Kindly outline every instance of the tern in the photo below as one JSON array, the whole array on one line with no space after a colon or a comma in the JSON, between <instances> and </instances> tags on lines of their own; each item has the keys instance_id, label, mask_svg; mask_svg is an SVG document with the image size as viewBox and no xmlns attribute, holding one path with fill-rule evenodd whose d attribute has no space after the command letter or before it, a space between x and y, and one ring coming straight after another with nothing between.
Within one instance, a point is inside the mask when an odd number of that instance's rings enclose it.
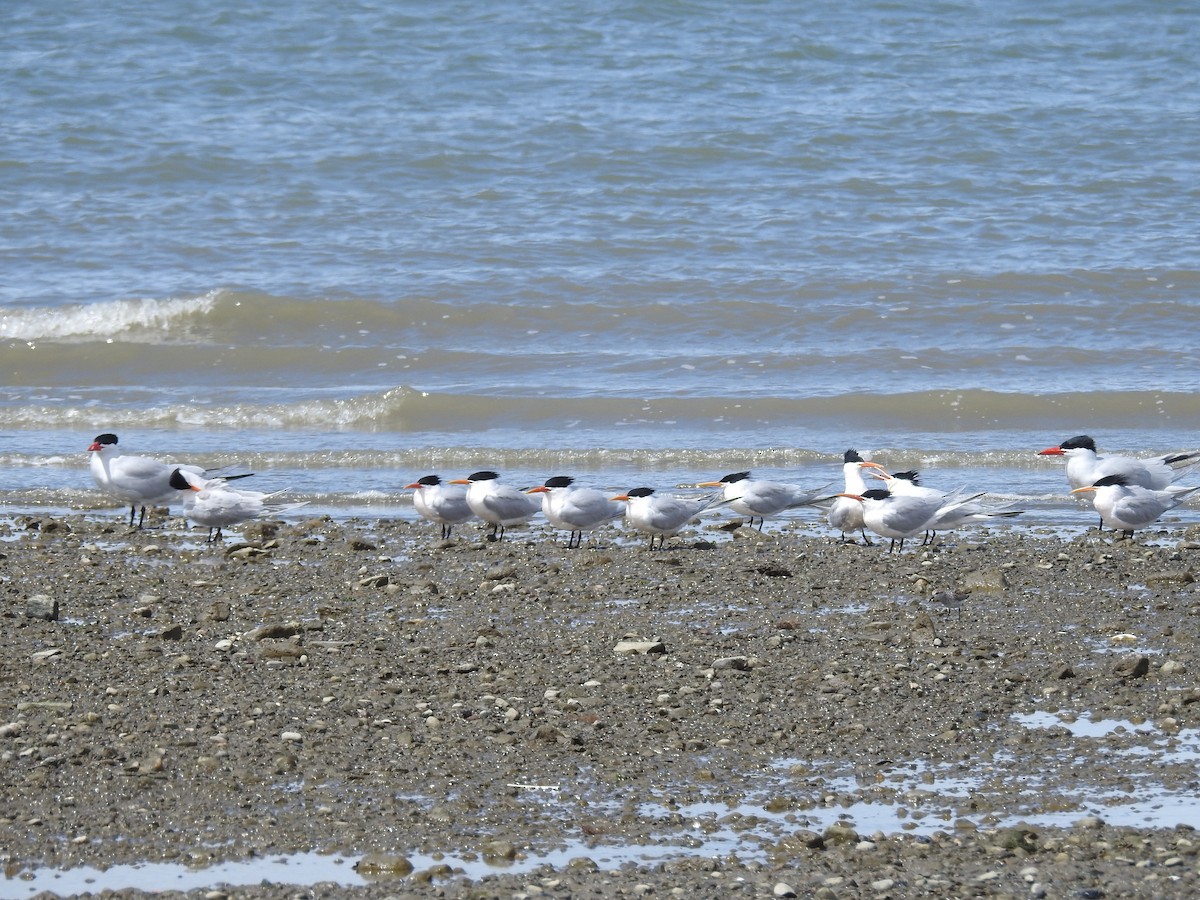
<instances>
[{"instance_id":1,"label":"tern","mask_svg":"<svg viewBox=\"0 0 1200 900\"><path fill-rule=\"evenodd\" d=\"M1124 456L1098 454L1094 440L1086 435L1078 435L1037 453L1043 456L1063 456L1067 458L1066 475L1072 489L1094 486L1099 479L1111 475L1121 475L1128 484L1156 490L1164 490L1182 475L1200 465L1200 452L1175 453L1151 458L1139 458Z\"/></svg>"},{"instance_id":2,"label":"tern","mask_svg":"<svg viewBox=\"0 0 1200 900\"><path fill-rule=\"evenodd\" d=\"M450 536L454 525L463 523L474 515L466 499L467 489L459 484L443 484L438 475L427 475L410 484L405 488L414 490L413 499L414 509L424 518L440 525L442 538L447 540Z\"/></svg>"},{"instance_id":3,"label":"tern","mask_svg":"<svg viewBox=\"0 0 1200 900\"><path fill-rule=\"evenodd\" d=\"M1072 494L1093 493L1092 502L1103 523L1115 530L1121 530L1125 538L1132 538L1135 531L1153 524L1166 512L1180 505L1193 492L1200 490L1200 486L1153 489L1130 483L1124 475L1116 474L1102 477L1093 484L1072 489Z\"/></svg>"},{"instance_id":4,"label":"tern","mask_svg":"<svg viewBox=\"0 0 1200 900\"><path fill-rule=\"evenodd\" d=\"M818 501L829 498L820 495L828 488L828 484L816 490L807 490L798 485L750 478L749 471L728 474L718 481L700 482L697 487L722 487L722 497L726 504L737 513L748 517L748 526L753 528L755 519L759 521L758 530L762 531L766 517L776 515L786 510L815 505Z\"/></svg>"},{"instance_id":5,"label":"tern","mask_svg":"<svg viewBox=\"0 0 1200 900\"><path fill-rule=\"evenodd\" d=\"M872 489L859 494L839 494L862 503L864 524L870 530L891 540L889 552L903 549L904 541L928 529L929 523L940 514L947 514L957 506L985 496L983 492L967 497L960 497L957 492L950 495L937 495L921 496L892 493L881 489Z\"/></svg>"},{"instance_id":6,"label":"tern","mask_svg":"<svg viewBox=\"0 0 1200 900\"><path fill-rule=\"evenodd\" d=\"M574 479L567 476L553 476L542 485L529 489L528 494L540 494L543 514L554 528L569 531L568 548L582 546L583 534L625 514L625 507L598 490L574 485Z\"/></svg>"},{"instance_id":7,"label":"tern","mask_svg":"<svg viewBox=\"0 0 1200 900\"><path fill-rule=\"evenodd\" d=\"M178 468L202 476L206 471L198 466L175 466L150 457L123 454L119 448L117 434L105 433L97 436L88 448L90 454L89 467L97 486L104 492L131 503L129 526L134 528L134 521L139 505L141 512L136 528L143 528L147 506L166 505L179 500L179 494L170 484L172 473Z\"/></svg>"},{"instance_id":8,"label":"tern","mask_svg":"<svg viewBox=\"0 0 1200 900\"><path fill-rule=\"evenodd\" d=\"M845 543L847 534L856 531L862 532L864 543L870 544L863 521L863 506L859 501L850 499L844 496L836 496L833 503L828 509L827 518L828 523L841 532L841 541ZM883 469L878 463L865 461L859 453L853 449L848 449L843 456L843 473L845 481L844 492L850 495L859 495L867 490L862 471L865 468Z\"/></svg>"},{"instance_id":9,"label":"tern","mask_svg":"<svg viewBox=\"0 0 1200 900\"><path fill-rule=\"evenodd\" d=\"M229 486L226 479L220 477L207 479L183 467L177 467L172 470L169 480L172 489L183 493L183 515L191 521L209 529L208 542L223 540L222 528L254 519L270 517L306 505L307 501L291 503L276 501L286 490L269 493L241 490Z\"/></svg>"},{"instance_id":10,"label":"tern","mask_svg":"<svg viewBox=\"0 0 1200 900\"><path fill-rule=\"evenodd\" d=\"M527 494L522 490L498 483L499 476L495 471L486 470L472 473L467 478L454 480L450 484L467 484L466 500L469 507L476 516L493 526L488 541L502 540L507 527L523 523L533 517L541 508L540 500Z\"/></svg>"},{"instance_id":11,"label":"tern","mask_svg":"<svg viewBox=\"0 0 1200 900\"><path fill-rule=\"evenodd\" d=\"M700 498L683 498L659 496L650 487L637 487L610 499L626 502L625 519L628 525L636 530L650 535L650 550L654 549L656 537L661 548L665 546L666 539L676 534L695 517L705 510L721 501L721 494L714 494Z\"/></svg>"},{"instance_id":12,"label":"tern","mask_svg":"<svg viewBox=\"0 0 1200 900\"><path fill-rule=\"evenodd\" d=\"M993 518L1010 518L1022 514L1023 510L1015 509L1015 503L998 506L987 506L977 500L945 505L929 522L922 544L932 543L938 531L945 531L967 522L978 522ZM917 496L947 500L958 496L962 492L962 488L946 493L921 485L918 471L908 471L889 474L881 470L874 475L885 481L888 491L893 494Z\"/></svg>"}]
</instances>

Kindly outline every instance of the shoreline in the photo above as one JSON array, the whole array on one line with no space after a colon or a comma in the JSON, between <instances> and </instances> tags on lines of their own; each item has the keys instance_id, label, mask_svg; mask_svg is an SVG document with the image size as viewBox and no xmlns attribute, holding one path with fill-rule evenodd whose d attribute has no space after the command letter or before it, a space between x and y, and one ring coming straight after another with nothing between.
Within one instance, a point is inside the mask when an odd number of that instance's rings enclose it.
<instances>
[{"instance_id":1,"label":"shoreline","mask_svg":"<svg viewBox=\"0 0 1200 900\"><path fill-rule=\"evenodd\" d=\"M802 896L933 896L1105 890L1107 896L1192 894L1200 868L1192 814L1169 801L1193 793L1199 705L1194 618L1200 611L1195 530L1171 529L1160 544L978 530L898 554L792 531L692 529L658 552L633 542L568 550L534 528L489 545L470 530L444 543L423 522L357 519L254 523L241 543L209 548L175 525L130 535L113 519L87 515L15 517L1 532L8 645L0 687L0 748L10 842L2 891L21 897L19 872L160 861L197 865L308 853L487 861L479 876L432 868L336 891L366 897L405 893L468 897L529 890L556 897L642 885L726 896L732 883L768 896L782 882ZM619 848L679 847L679 856L637 866ZM237 888L238 896L293 896L297 886ZM566 847L581 857L553 868L537 862ZM970 592L958 607L930 600L942 591ZM560 785L552 795L512 785ZM595 862L607 854L626 861L612 869Z\"/></svg>"}]
</instances>

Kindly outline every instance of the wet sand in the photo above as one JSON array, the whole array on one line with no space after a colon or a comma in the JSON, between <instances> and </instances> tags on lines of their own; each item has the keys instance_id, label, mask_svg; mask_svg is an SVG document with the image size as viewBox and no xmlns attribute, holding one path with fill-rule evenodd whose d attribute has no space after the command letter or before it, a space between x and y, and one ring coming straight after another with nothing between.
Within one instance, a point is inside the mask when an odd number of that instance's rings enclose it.
<instances>
[{"instance_id":1,"label":"wet sand","mask_svg":"<svg viewBox=\"0 0 1200 900\"><path fill-rule=\"evenodd\" d=\"M474 527L443 543L433 527L407 521L299 521L251 526L241 541L208 547L176 517L130 534L118 513L12 518L0 526L5 639L0 684L0 773L6 897L33 896L54 872L166 861L202 873L210 865L320 854L347 874L220 889L216 879L191 893L205 897L590 896L1048 897L1193 896L1198 889L1197 733L1200 542L1182 530L1117 542L1092 532L1068 538L1019 530L963 533L931 548L842 545L816 525L768 526L766 535L711 524L688 530L659 552L612 530L571 551L542 528L511 531L506 541L488 544Z\"/></svg>"}]
</instances>

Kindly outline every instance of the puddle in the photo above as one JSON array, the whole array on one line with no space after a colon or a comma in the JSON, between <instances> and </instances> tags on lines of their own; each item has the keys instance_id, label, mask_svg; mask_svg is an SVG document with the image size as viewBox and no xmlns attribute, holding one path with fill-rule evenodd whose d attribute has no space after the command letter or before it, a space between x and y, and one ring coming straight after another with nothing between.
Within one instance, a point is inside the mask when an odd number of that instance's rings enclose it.
<instances>
[{"instance_id":1,"label":"puddle","mask_svg":"<svg viewBox=\"0 0 1200 900\"><path fill-rule=\"evenodd\" d=\"M327 882L342 886L361 886L369 883L353 869L353 861L344 858L310 853L243 862L227 863L205 868L195 868L173 863L146 863L112 866L104 870L91 867L81 867L63 870L36 870L0 880L0 899L16 900L47 892L60 896L132 889L151 892L196 890L223 886L259 885L265 881L277 884L308 885Z\"/></svg>"},{"instance_id":2,"label":"puddle","mask_svg":"<svg viewBox=\"0 0 1200 900\"><path fill-rule=\"evenodd\" d=\"M63 870L39 869L0 879L0 900L21 900L45 893L63 897L131 889L155 893L269 884L307 886L330 884L343 888L393 882L398 887L412 885L411 876L365 878L354 869L357 858L313 853L306 853L196 868L174 863L146 863L112 866L103 870L89 866ZM475 857L405 855L415 872L449 868L449 878L480 879L491 874L525 874L546 865L562 870L575 859L588 858L604 869L614 870L628 863L651 864L689 856L707 857L744 850L741 837L730 832L724 835L705 835L703 840L663 841L650 846L594 847L579 841L566 842L560 849L541 854L521 854L514 860L494 863Z\"/></svg>"}]
</instances>

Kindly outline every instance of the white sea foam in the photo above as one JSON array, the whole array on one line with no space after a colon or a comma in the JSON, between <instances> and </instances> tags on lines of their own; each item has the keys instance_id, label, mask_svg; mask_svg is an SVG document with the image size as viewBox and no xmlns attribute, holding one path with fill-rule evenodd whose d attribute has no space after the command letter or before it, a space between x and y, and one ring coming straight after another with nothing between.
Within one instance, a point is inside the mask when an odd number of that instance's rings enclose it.
<instances>
[{"instance_id":1,"label":"white sea foam","mask_svg":"<svg viewBox=\"0 0 1200 900\"><path fill-rule=\"evenodd\" d=\"M0 337L25 341L87 339L93 340L126 337L139 332L166 332L182 320L207 314L214 308L223 291L218 289L197 297L160 299L148 298L125 299L82 305L13 309L0 314Z\"/></svg>"}]
</instances>

